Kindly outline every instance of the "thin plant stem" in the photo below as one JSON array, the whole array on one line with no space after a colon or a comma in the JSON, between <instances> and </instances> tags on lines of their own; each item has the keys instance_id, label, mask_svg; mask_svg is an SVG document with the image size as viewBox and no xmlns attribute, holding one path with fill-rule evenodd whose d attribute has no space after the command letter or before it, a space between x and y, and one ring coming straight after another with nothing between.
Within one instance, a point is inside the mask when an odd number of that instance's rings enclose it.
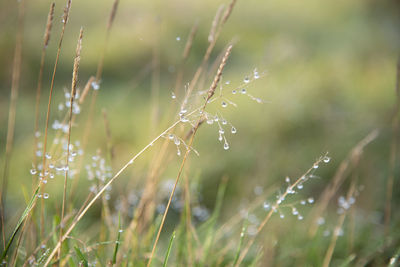
<instances>
[{"instance_id":1,"label":"thin plant stem","mask_svg":"<svg viewBox=\"0 0 400 267\"><path fill-rule=\"evenodd\" d=\"M203 116L203 114L208 103L208 102L214 94L217 86L220 80L222 73L232 49L232 46L229 46L221 63L218 70L213 82L210 87L208 91L207 97L204 104L200 111L201 115L198 120L196 126L193 130L193 133L188 143L188 147L192 147L193 141ZM152 261L159 238L164 225L165 220L173 197L178 183L180 178L183 171L184 166L188 156L191 150L187 149L181 164L172 190L165 210L162 219L157 235L155 240L147 266L148 267L150 266Z\"/></svg>"}]
</instances>

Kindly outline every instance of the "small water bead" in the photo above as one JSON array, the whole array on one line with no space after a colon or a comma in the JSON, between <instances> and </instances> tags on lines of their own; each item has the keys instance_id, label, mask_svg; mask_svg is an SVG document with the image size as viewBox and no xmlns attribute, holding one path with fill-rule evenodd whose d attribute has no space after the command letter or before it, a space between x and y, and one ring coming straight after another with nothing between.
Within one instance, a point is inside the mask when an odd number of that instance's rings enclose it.
<instances>
[{"instance_id":1,"label":"small water bead","mask_svg":"<svg viewBox=\"0 0 400 267\"><path fill-rule=\"evenodd\" d=\"M254 70L254 76L253 74L254 79L259 79L260 78L259 74L257 70Z\"/></svg>"},{"instance_id":2,"label":"small water bead","mask_svg":"<svg viewBox=\"0 0 400 267\"><path fill-rule=\"evenodd\" d=\"M219 129L219 132L220 134L224 134L225 133L224 129L220 128L222 129Z\"/></svg>"},{"instance_id":3,"label":"small water bead","mask_svg":"<svg viewBox=\"0 0 400 267\"><path fill-rule=\"evenodd\" d=\"M303 216L302 215L298 215L297 219L298 217L298 220L303 220Z\"/></svg>"},{"instance_id":4,"label":"small water bead","mask_svg":"<svg viewBox=\"0 0 400 267\"><path fill-rule=\"evenodd\" d=\"M326 155L323 159L323 160L325 163L329 163L331 159L331 158L327 156Z\"/></svg>"},{"instance_id":5,"label":"small water bead","mask_svg":"<svg viewBox=\"0 0 400 267\"><path fill-rule=\"evenodd\" d=\"M49 194L48 193L44 193L43 196L44 199L48 199L49 198Z\"/></svg>"},{"instance_id":6,"label":"small water bead","mask_svg":"<svg viewBox=\"0 0 400 267\"><path fill-rule=\"evenodd\" d=\"M70 99L71 95L69 92L65 92L65 97L66 99Z\"/></svg>"},{"instance_id":7,"label":"small water bead","mask_svg":"<svg viewBox=\"0 0 400 267\"><path fill-rule=\"evenodd\" d=\"M45 184L47 184L47 180L45 179L41 179L41 181Z\"/></svg>"},{"instance_id":8,"label":"small water bead","mask_svg":"<svg viewBox=\"0 0 400 267\"><path fill-rule=\"evenodd\" d=\"M47 152L45 156L47 159L51 159L51 155L48 153Z\"/></svg>"},{"instance_id":9,"label":"small water bead","mask_svg":"<svg viewBox=\"0 0 400 267\"><path fill-rule=\"evenodd\" d=\"M285 215L284 217L284 214L281 213L280 216L281 219L284 219Z\"/></svg>"},{"instance_id":10,"label":"small water bead","mask_svg":"<svg viewBox=\"0 0 400 267\"><path fill-rule=\"evenodd\" d=\"M225 82L226 85L229 85L230 83L229 79L228 81Z\"/></svg>"},{"instance_id":11,"label":"small water bead","mask_svg":"<svg viewBox=\"0 0 400 267\"><path fill-rule=\"evenodd\" d=\"M265 210L269 210L271 207L270 203L266 202L263 203L263 207Z\"/></svg>"},{"instance_id":12,"label":"small water bead","mask_svg":"<svg viewBox=\"0 0 400 267\"><path fill-rule=\"evenodd\" d=\"M293 207L292 210L292 214L294 215L298 215L299 213L297 209Z\"/></svg>"},{"instance_id":13,"label":"small water bead","mask_svg":"<svg viewBox=\"0 0 400 267\"><path fill-rule=\"evenodd\" d=\"M35 131L35 137L38 138L42 135L41 134L38 130L36 133Z\"/></svg>"},{"instance_id":14,"label":"small water bead","mask_svg":"<svg viewBox=\"0 0 400 267\"><path fill-rule=\"evenodd\" d=\"M224 144L224 150L228 150L229 149L229 145L226 141Z\"/></svg>"},{"instance_id":15,"label":"small water bead","mask_svg":"<svg viewBox=\"0 0 400 267\"><path fill-rule=\"evenodd\" d=\"M42 194L37 194L37 198L42 198Z\"/></svg>"},{"instance_id":16,"label":"small water bead","mask_svg":"<svg viewBox=\"0 0 400 267\"><path fill-rule=\"evenodd\" d=\"M207 125L208 123L210 125L214 123L214 121L211 117L211 119L207 119L206 123L207 121Z\"/></svg>"},{"instance_id":17,"label":"small water bead","mask_svg":"<svg viewBox=\"0 0 400 267\"><path fill-rule=\"evenodd\" d=\"M232 90L232 94L236 94L237 92L237 90Z\"/></svg>"},{"instance_id":18,"label":"small water bead","mask_svg":"<svg viewBox=\"0 0 400 267\"><path fill-rule=\"evenodd\" d=\"M39 157L43 156L42 155L42 151L41 150L37 150L36 152L36 156Z\"/></svg>"},{"instance_id":19,"label":"small water bead","mask_svg":"<svg viewBox=\"0 0 400 267\"><path fill-rule=\"evenodd\" d=\"M313 167L315 169L316 169L320 166L318 164L314 164Z\"/></svg>"},{"instance_id":20,"label":"small water bead","mask_svg":"<svg viewBox=\"0 0 400 267\"><path fill-rule=\"evenodd\" d=\"M175 96L174 92L172 92L171 97L172 99L176 99L176 94Z\"/></svg>"},{"instance_id":21,"label":"small water bead","mask_svg":"<svg viewBox=\"0 0 400 267\"><path fill-rule=\"evenodd\" d=\"M174 139L174 135L173 134L169 134L168 137L171 141L172 140Z\"/></svg>"},{"instance_id":22,"label":"small water bead","mask_svg":"<svg viewBox=\"0 0 400 267\"><path fill-rule=\"evenodd\" d=\"M285 180L286 183L290 183L290 178L288 177L286 177Z\"/></svg>"},{"instance_id":23,"label":"small water bead","mask_svg":"<svg viewBox=\"0 0 400 267\"><path fill-rule=\"evenodd\" d=\"M220 133L219 136L218 140L221 141L223 140L223 137Z\"/></svg>"},{"instance_id":24,"label":"small water bead","mask_svg":"<svg viewBox=\"0 0 400 267\"><path fill-rule=\"evenodd\" d=\"M91 84L92 88L95 90L99 90L99 84L95 81L94 80Z\"/></svg>"},{"instance_id":25,"label":"small water bead","mask_svg":"<svg viewBox=\"0 0 400 267\"><path fill-rule=\"evenodd\" d=\"M319 217L316 222L318 225L323 225L325 223L325 219L323 217Z\"/></svg>"},{"instance_id":26,"label":"small water bead","mask_svg":"<svg viewBox=\"0 0 400 267\"><path fill-rule=\"evenodd\" d=\"M181 116L180 121L184 123L189 121L185 116Z\"/></svg>"},{"instance_id":27,"label":"small water bead","mask_svg":"<svg viewBox=\"0 0 400 267\"><path fill-rule=\"evenodd\" d=\"M64 106L61 102L58 106L58 110L61 111L64 109Z\"/></svg>"},{"instance_id":28,"label":"small water bead","mask_svg":"<svg viewBox=\"0 0 400 267\"><path fill-rule=\"evenodd\" d=\"M49 169L54 169L55 165L54 167L54 164L51 163L48 165Z\"/></svg>"},{"instance_id":29,"label":"small water bead","mask_svg":"<svg viewBox=\"0 0 400 267\"><path fill-rule=\"evenodd\" d=\"M314 198L311 197L307 199L308 203L312 204L313 202L314 204Z\"/></svg>"},{"instance_id":30,"label":"small water bead","mask_svg":"<svg viewBox=\"0 0 400 267\"><path fill-rule=\"evenodd\" d=\"M249 77L245 77L243 81L245 82L243 83L247 83L246 84L250 82L250 81Z\"/></svg>"},{"instance_id":31,"label":"small water bead","mask_svg":"<svg viewBox=\"0 0 400 267\"><path fill-rule=\"evenodd\" d=\"M179 146L181 142L179 138L175 137L174 140L174 144L178 146Z\"/></svg>"},{"instance_id":32,"label":"small water bead","mask_svg":"<svg viewBox=\"0 0 400 267\"><path fill-rule=\"evenodd\" d=\"M237 132L237 129L234 127L231 128L231 133L234 134L238 133Z\"/></svg>"},{"instance_id":33,"label":"small water bead","mask_svg":"<svg viewBox=\"0 0 400 267\"><path fill-rule=\"evenodd\" d=\"M305 205L306 203L306 201L305 200L301 200L300 203L301 205Z\"/></svg>"},{"instance_id":34,"label":"small water bead","mask_svg":"<svg viewBox=\"0 0 400 267\"><path fill-rule=\"evenodd\" d=\"M72 158L73 157L77 156L77 152L76 151L72 151L71 154Z\"/></svg>"},{"instance_id":35,"label":"small water bead","mask_svg":"<svg viewBox=\"0 0 400 267\"><path fill-rule=\"evenodd\" d=\"M180 36L177 36L176 39L176 41L180 41L181 40Z\"/></svg>"},{"instance_id":36,"label":"small water bead","mask_svg":"<svg viewBox=\"0 0 400 267\"><path fill-rule=\"evenodd\" d=\"M50 173L49 176L50 179L54 179L54 174L52 173Z\"/></svg>"},{"instance_id":37,"label":"small water bead","mask_svg":"<svg viewBox=\"0 0 400 267\"><path fill-rule=\"evenodd\" d=\"M118 232L121 233L124 231L121 229L120 228Z\"/></svg>"},{"instance_id":38,"label":"small water bead","mask_svg":"<svg viewBox=\"0 0 400 267\"><path fill-rule=\"evenodd\" d=\"M30 170L30 172L33 176L34 175L37 173L37 170L33 168Z\"/></svg>"},{"instance_id":39,"label":"small water bead","mask_svg":"<svg viewBox=\"0 0 400 267\"><path fill-rule=\"evenodd\" d=\"M301 190L302 188L303 190L303 184L299 184L298 183L297 188Z\"/></svg>"},{"instance_id":40,"label":"small water bead","mask_svg":"<svg viewBox=\"0 0 400 267\"><path fill-rule=\"evenodd\" d=\"M180 156L181 156L181 152L179 148L177 150L177 155Z\"/></svg>"},{"instance_id":41,"label":"small water bead","mask_svg":"<svg viewBox=\"0 0 400 267\"><path fill-rule=\"evenodd\" d=\"M227 107L227 103L223 101L222 101L221 105L224 109L225 108Z\"/></svg>"},{"instance_id":42,"label":"small water bead","mask_svg":"<svg viewBox=\"0 0 400 267\"><path fill-rule=\"evenodd\" d=\"M244 88L242 89L241 90L241 94L246 94L246 89Z\"/></svg>"},{"instance_id":43,"label":"small water bead","mask_svg":"<svg viewBox=\"0 0 400 267\"><path fill-rule=\"evenodd\" d=\"M227 124L227 121L226 120L222 120L222 124L225 125Z\"/></svg>"},{"instance_id":44,"label":"small water bead","mask_svg":"<svg viewBox=\"0 0 400 267\"><path fill-rule=\"evenodd\" d=\"M187 113L187 110L185 109L181 109L183 110L180 110L179 114L182 115Z\"/></svg>"}]
</instances>

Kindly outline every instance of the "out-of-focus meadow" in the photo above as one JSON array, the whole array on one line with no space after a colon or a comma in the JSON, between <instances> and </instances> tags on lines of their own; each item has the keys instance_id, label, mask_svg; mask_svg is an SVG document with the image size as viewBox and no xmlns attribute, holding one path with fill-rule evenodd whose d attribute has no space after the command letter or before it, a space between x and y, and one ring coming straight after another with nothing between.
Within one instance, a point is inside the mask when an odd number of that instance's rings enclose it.
<instances>
[{"instance_id":1,"label":"out-of-focus meadow","mask_svg":"<svg viewBox=\"0 0 400 267\"><path fill-rule=\"evenodd\" d=\"M225 119L237 129L237 134L231 134L231 128L219 122L201 124L192 146L200 154L190 153L175 197L183 197L185 182L191 189L194 232L191 241L195 250L190 257L180 256L179 244L173 244L169 261L170 266L203 265L208 266L237 264L235 256L257 232L254 244L242 262L242 266L248 266L256 258L258 266L321 266L332 241L337 235L330 265L335 266L359 265L386 266L400 246L399 185L399 153L395 150L394 169L389 160L394 141L392 120L396 102L396 67L399 48L399 6L394 3L378 1L276 1L238 0L223 29L194 93L209 89L227 44L234 44L216 93L222 91L228 100L218 100L207 109L209 113ZM228 6L229 1L165 1L121 0L110 33L104 59L104 66L92 119L88 121L91 91L72 128L71 141L81 140L87 126L91 129L84 155L83 164L92 164L92 156L100 155L115 173L138 152L179 117L173 114L182 101L185 90L201 62L208 45L208 35L216 12L221 4ZM25 1L20 84L17 103L15 131L5 205L5 235L9 238L31 195L36 90L44 32L50 1ZM90 77L95 74L105 44L106 28L113 1L73 1L56 74L49 133L50 145L55 134L51 127L55 120L62 121L67 111L65 93L70 91L75 49L80 27L84 28L78 86L82 90ZM122 230L128 227L146 184L166 136L151 147L116 179L103 201L98 201L77 225L68 242L76 242L87 255L90 264L113 256L94 256L88 244L115 240L115 234L104 230L104 201L117 230L119 212L122 218ZM1 171L4 166L13 59L17 29L18 1L1 1L0 6L0 122ZM142 266L150 253L160 218L157 214L163 212L186 150L181 144L181 156L177 156L177 148L171 140L156 172L154 211L150 224L136 232L136 247L140 255L132 256L132 262ZM51 37L44 66L39 125L42 143L50 84L62 24L61 19L65 1L57 0ZM318 158L328 153L329 163L322 162L312 172L312 176L294 198L283 205L260 232L256 231L268 212L268 206L286 191L285 177L290 177L292 183L310 168ZM53 216L60 215L64 180L62 175L48 180L45 191L50 195L45 201L45 227L48 232L54 227ZM342 161L348 164L341 181L321 215L319 232L310 239L312 217L326 188L333 188L332 182ZM172 232L181 223L182 203L178 201L167 216L154 266L161 265ZM77 185L69 178L67 188L75 192L66 208L71 214L83 204L93 184L84 167ZM208 234L218 233L219 228L238 214L243 217L221 240L227 240L226 244L210 241ZM385 237L384 216L387 193L387 181L393 173L394 180L390 222ZM209 218L213 219L218 189L224 177L228 178L220 214L211 228ZM40 235L32 230L37 240L31 242L29 233L25 233L26 248L22 245L17 262L22 263L40 241ZM346 160L351 150L364 138L376 128L380 133L358 154ZM182 54L191 29L197 23L198 29L188 58L182 67ZM337 212L344 204L337 199L350 193L355 188L342 226L337 222L343 213ZM247 94L231 93L248 77L254 77L255 68L261 77L246 85ZM71 244L70 251L63 249L77 263L82 260ZM219 141L219 125L223 126L229 149L224 149L225 140ZM112 245L99 245L99 254L115 249ZM103 111L107 114L110 139L104 126ZM180 86L176 88L177 75L182 68L183 76ZM241 249L240 229L247 224ZM304 219L292 215L293 208L298 209ZM51 252L58 238L46 244ZM311 203L302 206L301 199L309 199ZM35 215L32 220L38 225L40 215ZM113 149L113 158L107 154L111 145ZM189 101L188 111L197 106ZM126 249L124 257L135 252ZM138 243L147 241L148 245L141 247ZM181 132L183 138L190 127ZM129 208L122 209L126 201Z\"/></svg>"}]
</instances>

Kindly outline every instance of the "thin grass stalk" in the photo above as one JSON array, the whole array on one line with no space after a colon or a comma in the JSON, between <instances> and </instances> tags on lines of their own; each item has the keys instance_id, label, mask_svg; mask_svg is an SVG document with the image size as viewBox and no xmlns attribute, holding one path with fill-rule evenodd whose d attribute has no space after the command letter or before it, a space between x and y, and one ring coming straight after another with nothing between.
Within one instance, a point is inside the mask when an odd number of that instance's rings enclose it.
<instances>
[{"instance_id":1,"label":"thin grass stalk","mask_svg":"<svg viewBox=\"0 0 400 267\"><path fill-rule=\"evenodd\" d=\"M190 149L187 149L178 172L177 178L176 179L168 201L158 232L155 240L149 260L147 266L149 267L151 263L154 256L155 251L165 220L174 194L178 183L182 173L185 163L190 152ZM211 99L215 92L217 86L221 78L223 70L225 66L232 49L232 46L229 46L222 61L215 77L208 91L205 103L203 105L200 111L202 115L207 105L209 100ZM187 147L192 147L193 141L199 126L202 119L201 115L197 123Z\"/></svg>"},{"instance_id":2,"label":"thin grass stalk","mask_svg":"<svg viewBox=\"0 0 400 267\"><path fill-rule=\"evenodd\" d=\"M354 147L340 164L336 172L329 185L325 189L321 195L315 207L312 212L311 218L311 223L309 231L309 236L312 237L316 234L318 227L317 219L321 216L322 212L326 210L328 204L338 190L350 171L349 169L357 164L362 154L365 147L370 143L377 138L378 134L378 130L373 130Z\"/></svg>"},{"instance_id":3,"label":"thin grass stalk","mask_svg":"<svg viewBox=\"0 0 400 267\"><path fill-rule=\"evenodd\" d=\"M43 164L42 162L43 174L46 169L46 162L47 144L48 130L50 115L52 99L53 89L54 89L55 77L62 46L65 30L69 17L70 10L71 6L71 0L68 0L65 8L64 9L63 20L63 24L60 36L57 52L56 58L54 66L52 75L50 88L49 97L47 108L45 131L43 146ZM44 237L44 202L42 197L41 205L40 226L40 233L41 237ZM39 184L42 184L42 180L40 180ZM44 176L43 179L47 179Z\"/></svg>"},{"instance_id":4,"label":"thin grass stalk","mask_svg":"<svg viewBox=\"0 0 400 267\"><path fill-rule=\"evenodd\" d=\"M45 32L44 37L42 50L41 55L40 65L38 79L36 94L35 112L34 133L34 140L33 163L35 168L37 168L37 160L36 151L39 137L38 133L39 125L39 112L40 102L42 83L43 74L45 59L47 49L50 39L53 20L54 14L55 3L54 2L50 4L50 9L48 15ZM36 181L33 181L35 185Z\"/></svg>"},{"instance_id":5,"label":"thin grass stalk","mask_svg":"<svg viewBox=\"0 0 400 267\"><path fill-rule=\"evenodd\" d=\"M392 138L390 150L389 167L389 176L387 181L386 190L386 198L384 218L384 228L385 236L387 237L389 233L390 229L391 208L394 182L396 170L396 165L398 153L399 133L399 123L400 117L399 119L400 101L400 56L397 63L396 88L396 101L394 109L394 113L392 119Z\"/></svg>"},{"instance_id":6,"label":"thin grass stalk","mask_svg":"<svg viewBox=\"0 0 400 267\"><path fill-rule=\"evenodd\" d=\"M264 219L258 227L256 232L254 236L250 238L243 250L238 260L234 266L238 267L244 259L253 243L254 243L255 239L269 221L273 214L275 210L277 210L283 198L284 200L288 194L295 189L297 185L307 180L307 176L314 170L314 166L320 164L326 156L326 155L321 157L315 162L314 163L312 167L311 167L291 185L288 188L276 201L272 206L270 210Z\"/></svg>"},{"instance_id":7,"label":"thin grass stalk","mask_svg":"<svg viewBox=\"0 0 400 267\"><path fill-rule=\"evenodd\" d=\"M70 106L69 115L68 138L67 147L67 151L65 167L65 172L63 190L63 196L61 214L61 221L63 221L64 217L66 203L67 189L67 183L69 171L69 161L70 151L71 133L72 127L73 105L75 100L76 92L76 88L78 77L79 68L80 62L80 56L82 47L83 29L81 27L78 42L76 50L76 56L75 56L73 69L71 89ZM62 226L60 229L60 241L62 244ZM60 247L59 254L59 259L61 255L61 245Z\"/></svg>"},{"instance_id":8,"label":"thin grass stalk","mask_svg":"<svg viewBox=\"0 0 400 267\"><path fill-rule=\"evenodd\" d=\"M227 20L230 16L236 3L236 0L232 0L232 1L229 6L225 11L222 19L220 20L222 21L218 23L218 28L213 35L212 41L210 42L202 61L195 73L194 76L189 84L188 88L181 106L181 109L184 109L190 96L196 85L211 55L211 53L215 46L224 24L225 24ZM216 19L219 19L219 14L218 16L219 11L217 11ZM211 31L213 31L213 27L212 26Z\"/></svg>"},{"instance_id":9,"label":"thin grass stalk","mask_svg":"<svg viewBox=\"0 0 400 267\"><path fill-rule=\"evenodd\" d=\"M325 267L329 267L330 263L336 244L337 238L338 238L338 234L344 222L347 212L343 212L340 217L339 217L334 230L332 234L332 237L328 248L325 255L322 266ZM346 201L349 201L350 198L353 197L355 190L355 186L356 184L354 180L353 181L347 194Z\"/></svg>"},{"instance_id":10,"label":"thin grass stalk","mask_svg":"<svg viewBox=\"0 0 400 267\"><path fill-rule=\"evenodd\" d=\"M109 42L111 29L115 18L119 2L119 0L115 0L108 20L103 48L100 54L100 58L98 62L95 80L90 84L94 87L99 87L101 80L103 70L104 60L108 45ZM82 151L85 151L88 141L92 127L93 118L95 109L95 105L99 88L95 89L92 95L91 101L90 103L88 115L85 128L83 133L82 142ZM82 165L80 163L78 170L78 174L74 181L71 189L71 193L74 193L73 189L76 187L76 183L79 181ZM87 92L83 95L86 96Z\"/></svg>"},{"instance_id":11,"label":"thin grass stalk","mask_svg":"<svg viewBox=\"0 0 400 267\"><path fill-rule=\"evenodd\" d=\"M25 1L21 0L18 9L17 29L14 56L13 61L13 65L11 87L10 102L8 118L7 132L4 165L2 180L2 186L0 190L0 210L2 233L3 247L6 248L6 242L4 224L5 221L4 216L6 203L7 189L8 184L9 168L13 146L14 135L16 115L16 108L18 96L21 68L22 48L24 23L25 7Z\"/></svg>"}]
</instances>

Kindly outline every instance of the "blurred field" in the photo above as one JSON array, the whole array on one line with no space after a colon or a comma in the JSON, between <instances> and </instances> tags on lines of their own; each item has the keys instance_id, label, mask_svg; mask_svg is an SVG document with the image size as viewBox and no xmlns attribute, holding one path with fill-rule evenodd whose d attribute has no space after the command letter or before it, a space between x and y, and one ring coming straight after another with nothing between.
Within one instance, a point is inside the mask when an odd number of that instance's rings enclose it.
<instances>
[{"instance_id":1,"label":"blurred field","mask_svg":"<svg viewBox=\"0 0 400 267\"><path fill-rule=\"evenodd\" d=\"M346 174L346 179L325 210L325 223L313 240L308 237L312 206L298 207L305 220L298 220L290 214L292 209L283 209L284 221L275 215L259 236L242 266L249 266L251 261L259 255L257 266L321 266L338 218L338 197L347 193L353 179L357 178L357 188L362 187L351 214L346 219L333 254L331 266L385 266L400 247L399 184L399 152L395 163L391 221L389 237L384 237L384 214L387 180L391 172L389 160L392 137L392 120L396 99L396 67L399 48L399 6L395 3L372 1L275 1L239 0L222 31L208 64L207 73L196 90L207 90L215 74L220 55L231 40L235 43L221 82L223 89L238 106L211 106L208 112L221 115L237 128L237 134L226 133L229 148L226 152L218 139L218 126L203 123L194 141L194 147L200 155L190 154L185 173L189 179L196 204L212 215L215 208L217 191L223 177L229 178L217 225L222 225L241 210L245 210L258 195L266 193L265 200L273 201L279 189L285 190L285 177L298 178L322 155L329 152L330 162L321 164L314 174L319 177L308 182L294 199L314 197L316 203L350 150L371 131L378 129L380 135L365 148L358 164ZM122 0L119 4L105 56L103 73L84 162L91 162L91 156L101 153L115 173L136 153L179 117L170 114L171 103L181 101L185 84L191 80L205 53L209 31L216 11L221 4L230 5L228 1L142 1ZM43 34L50 1L26 1L22 49L22 63L14 142L7 193L5 230L8 237L26 205L32 187L32 177L29 172L32 165L35 94ZM106 25L113 1L73 1L56 77L51 122L64 116L57 110L58 104L65 101L64 88L69 91L77 37L81 26L85 29L78 85L82 90L90 76L95 74L104 43ZM16 1L2 1L0 5L0 147L5 148L18 5ZM152 166L150 161L160 153L161 144L157 143L142 156L113 183L108 202L117 228L119 202L134 193L140 196ZM52 35L44 67L40 124L43 130L49 87L61 25L62 8L66 1L57 1ZM164 184L175 180L182 158L176 155L176 147L171 143L159 174L156 205L166 205L170 188ZM102 207L100 200L73 232L86 244L97 242L104 225L100 218ZM175 100L171 98L184 47L191 28L197 22L198 29L189 58L185 65L181 95ZM60 213L63 177L57 177L45 188L51 195L46 201L48 219L46 228L51 229L53 216ZM163 259L171 233L182 220L177 209L167 216L165 229L162 233L159 258ZM262 105L244 95L229 93L248 76L252 76L255 68L266 75L252 82L247 89L250 94L265 101ZM69 211L80 208L88 193L91 183L82 174ZM227 239L226 244L233 244L221 266L231 266L236 250L244 218ZM72 131L72 140L80 140L85 127L89 104L85 105ZM107 140L102 114L102 109L107 110L115 159L110 163L107 153ZM266 215L261 200L256 211L249 213L248 236ZM140 241L153 240L154 228L158 227L157 208L149 230L136 237ZM223 246L219 244L207 263L198 260L194 266L216 266ZM188 266L186 260L179 261L179 246L175 244L169 262L171 266ZM123 230L127 227L134 211L134 207L123 215ZM193 218L197 230L202 234L202 220ZM150 243L139 252L144 256L151 251ZM137 266L144 266L143 259L139 257ZM2 169L5 155L0 153ZM70 254L78 262L71 246ZM113 251L111 246L99 252ZM183 192L184 183L182 179L179 184ZM159 65L152 69L155 58ZM114 237L114 233L106 233L106 237Z\"/></svg>"}]
</instances>

